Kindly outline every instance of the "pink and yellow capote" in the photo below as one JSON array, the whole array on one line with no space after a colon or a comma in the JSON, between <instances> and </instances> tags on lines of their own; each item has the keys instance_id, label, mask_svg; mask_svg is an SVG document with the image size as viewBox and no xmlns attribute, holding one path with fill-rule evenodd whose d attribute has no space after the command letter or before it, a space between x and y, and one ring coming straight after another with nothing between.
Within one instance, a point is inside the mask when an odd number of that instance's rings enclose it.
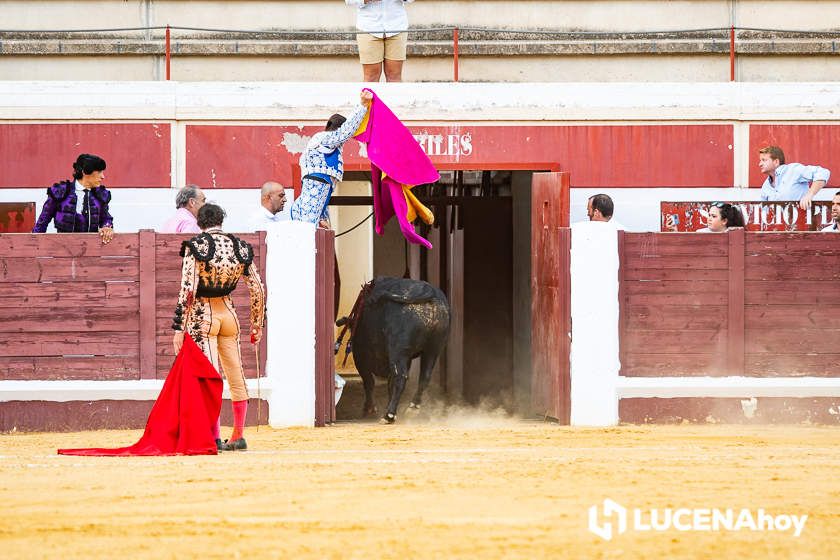
<instances>
[{"instance_id":1,"label":"pink and yellow capote","mask_svg":"<svg viewBox=\"0 0 840 560\"><path fill-rule=\"evenodd\" d=\"M392 216L396 216L402 233L409 242L431 248L431 243L416 233L412 224L418 217L430 226L435 221L432 212L418 200L411 190L417 185L435 183L440 177L433 164L408 129L373 91L366 89L374 95L368 113L353 136L360 142L367 143L367 153L371 166L375 224L377 234L382 235L386 224Z\"/></svg>"}]
</instances>

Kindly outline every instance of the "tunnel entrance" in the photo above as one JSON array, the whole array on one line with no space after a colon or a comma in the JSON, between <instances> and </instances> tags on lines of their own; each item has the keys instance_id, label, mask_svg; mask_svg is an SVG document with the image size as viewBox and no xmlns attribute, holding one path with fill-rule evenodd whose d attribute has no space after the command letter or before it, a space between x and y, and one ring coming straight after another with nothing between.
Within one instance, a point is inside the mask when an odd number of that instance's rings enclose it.
<instances>
[{"instance_id":1,"label":"tunnel entrance","mask_svg":"<svg viewBox=\"0 0 840 560\"><path fill-rule=\"evenodd\" d=\"M424 280L441 288L449 300L452 311L452 323L448 344L435 369L429 394L442 396L449 402L505 408L509 412L531 415L531 183L535 170L490 169L441 171L441 179L436 184L416 186L413 192L435 213L435 225L418 225L418 233L432 241L432 250L406 244L394 219L388 223L383 236L371 235L372 276L402 276L407 273L413 278ZM368 215L371 196L346 196L340 192L331 199L331 207L357 206L354 217ZM369 192L369 173L352 172L345 175L345 182L367 183ZM420 363L414 363L406 395L415 389ZM338 233L359 220L342 220ZM386 385L379 378L377 384Z\"/></svg>"}]
</instances>

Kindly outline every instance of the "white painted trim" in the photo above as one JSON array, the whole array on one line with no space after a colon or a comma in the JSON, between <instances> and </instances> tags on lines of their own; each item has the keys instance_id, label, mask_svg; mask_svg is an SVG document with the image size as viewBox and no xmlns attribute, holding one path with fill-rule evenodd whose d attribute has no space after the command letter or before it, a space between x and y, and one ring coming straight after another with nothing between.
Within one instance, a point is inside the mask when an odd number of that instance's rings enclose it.
<instances>
[{"instance_id":1,"label":"white painted trim","mask_svg":"<svg viewBox=\"0 0 840 560\"><path fill-rule=\"evenodd\" d=\"M171 161L170 165L171 181L171 188L176 189L186 185L186 125L181 122L171 122L170 126L172 134L171 141Z\"/></svg>"},{"instance_id":2,"label":"white painted trim","mask_svg":"<svg viewBox=\"0 0 840 560\"><path fill-rule=\"evenodd\" d=\"M749 135L750 123L736 122L733 128L733 147L732 151L734 164L733 168L734 172L734 187L741 189L745 189L749 188L749 176L752 162L758 160L750 152L750 140ZM734 195L737 199L742 199L743 195L738 194Z\"/></svg>"},{"instance_id":3,"label":"white painted trim","mask_svg":"<svg viewBox=\"0 0 840 560\"><path fill-rule=\"evenodd\" d=\"M0 382L0 402L21 401L37 401L60 402L113 400L118 401L152 401L156 400L163 385L164 380L120 380L104 381L82 380L6 380ZM264 379L260 381L260 393L262 398L269 401L273 391L271 380ZM248 379L247 384L251 397L257 398L257 379ZM222 397L231 398L226 385Z\"/></svg>"},{"instance_id":4,"label":"white painted trim","mask_svg":"<svg viewBox=\"0 0 840 560\"><path fill-rule=\"evenodd\" d=\"M681 122L694 120L713 121L797 121L836 120L840 114L840 82L772 83L701 83L567 83L560 85L552 83L387 83L376 85L376 90L405 121L465 121L486 122L488 118L488 100L492 100L492 120L496 122L518 120L539 122L672 120ZM19 120L109 120L113 119L190 120L199 121L264 120L275 122L323 121L325 115L348 109L357 101L360 83L207 82L99 82L93 91L86 82L22 81L0 81L0 119Z\"/></svg>"},{"instance_id":5,"label":"white painted trim","mask_svg":"<svg viewBox=\"0 0 840 560\"><path fill-rule=\"evenodd\" d=\"M757 397L785 397L796 398L819 397L840 397L840 378L792 377L761 378L736 376L724 377L629 377L619 376L617 383L618 398L636 398L713 397L734 398Z\"/></svg>"},{"instance_id":6,"label":"white painted trim","mask_svg":"<svg viewBox=\"0 0 840 560\"><path fill-rule=\"evenodd\" d=\"M618 248L616 227L613 223L595 222L582 222L572 225L570 277L571 281L571 318L572 328L571 351L571 424L581 426L608 426L618 424L618 403L616 387L620 369L619 350Z\"/></svg>"},{"instance_id":7,"label":"white painted trim","mask_svg":"<svg viewBox=\"0 0 840 560\"><path fill-rule=\"evenodd\" d=\"M278 390L271 392L269 402L269 424L273 427L314 426L315 414L315 314L316 252L314 224L296 221L285 221L275 225L266 235L267 253L266 277L267 283L267 349L266 376Z\"/></svg>"}]
</instances>

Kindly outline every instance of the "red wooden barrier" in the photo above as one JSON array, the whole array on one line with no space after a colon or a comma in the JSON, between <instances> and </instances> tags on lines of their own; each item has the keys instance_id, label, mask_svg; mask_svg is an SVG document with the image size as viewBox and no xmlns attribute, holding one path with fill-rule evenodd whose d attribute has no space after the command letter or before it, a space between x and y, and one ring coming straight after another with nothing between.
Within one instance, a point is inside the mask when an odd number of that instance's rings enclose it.
<instances>
[{"instance_id":1,"label":"red wooden barrier","mask_svg":"<svg viewBox=\"0 0 840 560\"><path fill-rule=\"evenodd\" d=\"M316 232L316 359L316 405L315 426L322 426L335 422L335 410L333 342L335 338L334 291L334 247L335 239L333 231L319 228Z\"/></svg>"},{"instance_id":2,"label":"red wooden barrier","mask_svg":"<svg viewBox=\"0 0 840 560\"><path fill-rule=\"evenodd\" d=\"M571 233L568 227L568 199L569 173L541 173L534 175L532 197L531 267L532 321L531 351L532 359L532 407L536 413L556 419L565 424L570 423L570 341L569 336L571 329L570 266Z\"/></svg>"},{"instance_id":3,"label":"red wooden barrier","mask_svg":"<svg viewBox=\"0 0 840 560\"><path fill-rule=\"evenodd\" d=\"M181 264L180 245L189 235L159 234L145 229L137 234L117 234L109 245L102 245L98 234L0 234L0 380L94 380L164 378L174 361L171 326L180 283ZM112 402L109 412L102 403L87 403L81 409L73 403L0 403L0 429L51 430L142 427L148 412L148 403ZM317 425L335 422L333 366L334 232L317 230L317 349ZM241 340L243 363L247 377L256 377L256 354L249 340L249 297L246 284L242 280L232 296L243 328ZM265 284L266 256L265 231L239 235L254 246L256 263ZM265 336L260 346L260 372L264 376L267 345ZM256 420L256 395L252 395L248 424ZM222 424L230 423L229 407L222 407ZM263 406L262 424L268 420Z\"/></svg>"},{"instance_id":4,"label":"red wooden barrier","mask_svg":"<svg viewBox=\"0 0 840 560\"><path fill-rule=\"evenodd\" d=\"M835 235L800 233L753 233L735 229L727 234L624 233L621 260L621 338L622 376L717 376L736 375L759 376L833 376L840 366L840 292L840 252Z\"/></svg>"},{"instance_id":5,"label":"red wooden barrier","mask_svg":"<svg viewBox=\"0 0 840 560\"><path fill-rule=\"evenodd\" d=\"M153 322L154 328L156 358L155 363L155 377L160 378L165 377L174 359L174 350L172 344L172 322L179 289L182 259L178 255L182 241L188 239L190 235L166 234L159 234L148 232L155 236L155 247L154 262L147 264L148 268L155 271L154 283L155 299ZM257 369L254 349L249 336L249 316L250 302L248 290L244 281L240 281L232 297L242 329L241 341L242 359L246 377L255 379ZM263 262L265 250L264 234L254 233L247 233L237 235L253 245L255 253L255 260L258 264ZM260 371L264 375L266 354L264 341L260 353ZM264 263L259 272L265 285L265 271Z\"/></svg>"},{"instance_id":6,"label":"red wooden barrier","mask_svg":"<svg viewBox=\"0 0 840 560\"><path fill-rule=\"evenodd\" d=\"M2 234L0 240L0 379L138 379L140 375L139 313L138 306L139 253L137 235L116 235L110 244L103 246L97 234L58 235Z\"/></svg>"},{"instance_id":7,"label":"red wooden barrier","mask_svg":"<svg viewBox=\"0 0 840 560\"><path fill-rule=\"evenodd\" d=\"M184 235L165 235L146 230L134 234L117 234L109 245L102 245L97 234L0 234L0 334L0 379L123 379L164 378L174 359L171 324L180 282L181 259L178 253ZM249 378L256 376L256 364L246 327L242 337L244 367ZM240 310L240 321L248 325L248 288L241 281L232 298ZM243 239L253 244L264 277L264 234L241 234ZM261 371L264 371L265 349L263 344Z\"/></svg>"}]
</instances>

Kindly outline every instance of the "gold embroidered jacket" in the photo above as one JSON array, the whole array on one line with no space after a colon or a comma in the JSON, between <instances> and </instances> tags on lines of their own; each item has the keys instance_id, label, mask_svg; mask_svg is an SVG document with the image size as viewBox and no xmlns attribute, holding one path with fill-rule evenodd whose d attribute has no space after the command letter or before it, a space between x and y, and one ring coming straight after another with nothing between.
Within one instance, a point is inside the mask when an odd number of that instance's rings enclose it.
<instances>
[{"instance_id":1,"label":"gold embroidered jacket","mask_svg":"<svg viewBox=\"0 0 840 560\"><path fill-rule=\"evenodd\" d=\"M256 267L253 261L254 253L251 245L233 235L215 231L202 233L183 243L180 252L183 259L181 285L172 328L177 331L184 330L184 325L190 322L192 309L195 298L223 297L228 295L235 289L240 278L244 275L250 294L250 320L252 329L263 326L265 315L265 292Z\"/></svg>"}]
</instances>

